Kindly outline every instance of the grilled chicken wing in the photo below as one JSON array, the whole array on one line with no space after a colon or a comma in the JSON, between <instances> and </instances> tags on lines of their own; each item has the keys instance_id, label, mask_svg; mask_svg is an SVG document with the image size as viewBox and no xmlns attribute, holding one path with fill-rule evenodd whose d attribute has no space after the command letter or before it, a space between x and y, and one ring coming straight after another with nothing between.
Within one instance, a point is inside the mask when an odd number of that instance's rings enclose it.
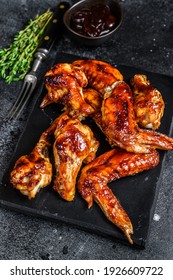
<instances>
[{"instance_id":1,"label":"grilled chicken wing","mask_svg":"<svg viewBox=\"0 0 173 280\"><path fill-rule=\"evenodd\" d=\"M47 130L42 134L38 142L31 153L28 155L24 155L19 158L16 162L14 167L10 175L10 180L14 187L20 191L24 195L28 196L29 199L34 198L41 188L43 188L49 185L51 181L52 177L52 165L49 158L49 152L48 150L50 145L50 140L49 138L54 128L54 125Z\"/></svg>"},{"instance_id":2,"label":"grilled chicken wing","mask_svg":"<svg viewBox=\"0 0 173 280\"><path fill-rule=\"evenodd\" d=\"M118 69L117 69L108 63L102 61L96 60L77 60L72 63L73 65L78 67L84 72L86 76L88 81L88 85L103 94L107 91L109 91L113 88L116 81L123 80L123 76Z\"/></svg>"},{"instance_id":3,"label":"grilled chicken wing","mask_svg":"<svg viewBox=\"0 0 173 280\"><path fill-rule=\"evenodd\" d=\"M130 81L132 86L133 98L133 107L134 109L136 122L142 127L146 128L150 128L154 130L157 129L160 125L161 119L163 115L164 111L164 102L161 93L155 88L150 84L150 82L145 75L140 74L136 74Z\"/></svg>"},{"instance_id":4,"label":"grilled chicken wing","mask_svg":"<svg viewBox=\"0 0 173 280\"><path fill-rule=\"evenodd\" d=\"M154 148L166 150L173 150L173 139L160 133L153 131L143 129L139 129L136 122L133 109L132 94L129 86L124 82L118 82L115 87L111 94L107 94L104 99L101 110L102 114L102 126L106 135L109 140L109 142L127 150L132 152L143 153L150 152L151 149Z\"/></svg>"},{"instance_id":5,"label":"grilled chicken wing","mask_svg":"<svg viewBox=\"0 0 173 280\"><path fill-rule=\"evenodd\" d=\"M134 175L144 170L147 170L156 166L159 162L159 154L153 149L151 153L147 154L140 154L130 153L118 148L117 148L103 154L95 159L94 161L88 164L82 169L80 177L78 183L78 188L79 192L84 199L88 204L89 209L92 205L94 200L96 201L108 219L114 224L122 230L128 239L131 244L133 243L131 236L133 233L133 228L130 219L118 200L115 196L111 190L107 185L110 182L125 176Z\"/></svg>"},{"instance_id":6,"label":"grilled chicken wing","mask_svg":"<svg viewBox=\"0 0 173 280\"><path fill-rule=\"evenodd\" d=\"M64 200L70 201L74 199L75 192L76 178L83 162L87 163L91 161L95 158L95 154L98 148L99 143L95 139L91 130L88 126L82 124L79 120L70 118L66 115L63 115L60 119L59 125L55 131L55 141L53 146L54 158L55 158L56 176L54 183L54 188L60 195Z\"/></svg>"},{"instance_id":7,"label":"grilled chicken wing","mask_svg":"<svg viewBox=\"0 0 173 280\"><path fill-rule=\"evenodd\" d=\"M54 102L55 103L59 102L66 106L66 109L70 109L71 114L75 116L79 116L81 118L88 115L92 113L93 111L92 107L86 103L83 97L83 89L87 84L87 80L85 75L79 68L67 63L63 63L61 64L57 64L50 69L45 76L45 85L48 91L41 104L40 107L43 108L49 104Z\"/></svg>"},{"instance_id":8,"label":"grilled chicken wing","mask_svg":"<svg viewBox=\"0 0 173 280\"><path fill-rule=\"evenodd\" d=\"M128 151L139 153L149 153L153 148L165 150L173 150L173 139L163 134L158 132L145 129L140 129L137 124L136 121L133 108L132 93L130 88L126 82L122 81L118 81L115 85L113 90L104 94L103 102L99 93L95 90L85 91L84 96L85 100L92 106L95 111L91 116L103 132L107 138L111 146L117 146L122 148Z\"/></svg>"}]
</instances>

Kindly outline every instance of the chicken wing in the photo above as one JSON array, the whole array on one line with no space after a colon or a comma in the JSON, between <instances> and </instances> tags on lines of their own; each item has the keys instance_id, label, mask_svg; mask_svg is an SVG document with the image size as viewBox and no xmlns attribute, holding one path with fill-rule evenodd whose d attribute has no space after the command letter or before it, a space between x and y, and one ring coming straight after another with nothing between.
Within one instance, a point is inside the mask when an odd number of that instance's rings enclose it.
<instances>
[{"instance_id":1,"label":"chicken wing","mask_svg":"<svg viewBox=\"0 0 173 280\"><path fill-rule=\"evenodd\" d=\"M53 146L54 158L55 158L56 176L54 183L54 190L58 192L62 198L68 201L72 201L74 198L75 192L76 178L83 162L87 163L93 160L99 145L98 141L95 139L91 130L88 126L82 124L79 120L70 118L64 114L60 120L60 124L55 131L55 141Z\"/></svg>"},{"instance_id":2,"label":"chicken wing","mask_svg":"<svg viewBox=\"0 0 173 280\"><path fill-rule=\"evenodd\" d=\"M115 196L111 190L107 185L109 182L113 181L122 177L133 175L142 171L150 169L156 166L159 162L159 155L156 150L153 149L151 153L145 154L140 154L130 153L118 148L116 148L105 153L98 157L92 162L88 164L82 169L80 177L78 181L78 188L79 192L84 199L88 204L89 209L93 204L93 199L98 204L108 219L119 228L123 231L126 236L131 244L133 243L131 236L133 233L133 227L131 223L130 219L118 200Z\"/></svg>"},{"instance_id":3,"label":"chicken wing","mask_svg":"<svg viewBox=\"0 0 173 280\"><path fill-rule=\"evenodd\" d=\"M132 93L130 88L126 82L122 81L118 81L115 85L113 90L104 94L104 98L102 101L102 98L98 92L92 89L84 91L84 97L87 102L92 106L95 112L91 116L102 131L105 135L109 142L111 146L117 146L122 148L128 151L139 153L149 153L153 148L165 150L173 150L173 139L163 134L158 132L145 129L140 129L137 124L136 121L133 108Z\"/></svg>"},{"instance_id":4,"label":"chicken wing","mask_svg":"<svg viewBox=\"0 0 173 280\"><path fill-rule=\"evenodd\" d=\"M150 152L151 149L154 148L165 150L173 150L173 139L163 134L151 130L139 129L136 122L133 109L132 94L130 88L126 83L122 81L117 83L114 89L111 93L106 94L101 108L102 118L102 126L105 133L110 143L118 146L132 152L143 153Z\"/></svg>"},{"instance_id":5,"label":"chicken wing","mask_svg":"<svg viewBox=\"0 0 173 280\"><path fill-rule=\"evenodd\" d=\"M70 109L69 111L74 117L79 116L77 117L81 118L88 115L92 113L93 111L92 107L86 103L83 97L83 89L87 84L87 80L85 75L79 68L67 63L61 63L54 66L46 73L45 78L45 85L48 91L41 104L40 107L43 108L49 104L53 103L53 102L57 103L59 102L66 106L66 109Z\"/></svg>"},{"instance_id":6,"label":"chicken wing","mask_svg":"<svg viewBox=\"0 0 173 280\"><path fill-rule=\"evenodd\" d=\"M154 130L158 128L160 126L162 115L163 117L164 109L165 105L161 94L158 90L151 85L150 82L145 75L140 74L136 74L130 81L132 86L133 98L133 107L134 109L136 122L142 127L146 128L150 128Z\"/></svg>"},{"instance_id":7,"label":"chicken wing","mask_svg":"<svg viewBox=\"0 0 173 280\"><path fill-rule=\"evenodd\" d=\"M103 94L108 91L111 91L117 81L123 80L123 76L118 69L108 63L102 61L96 60L91 60L88 59L84 60L77 60L72 63L73 65L78 67L84 72L86 76L88 81L88 85Z\"/></svg>"},{"instance_id":8,"label":"chicken wing","mask_svg":"<svg viewBox=\"0 0 173 280\"><path fill-rule=\"evenodd\" d=\"M51 181L52 177L52 165L49 158L49 152L48 150L50 145L50 140L49 138L51 133L54 126L52 126L42 134L38 142L31 153L28 155L24 155L19 158L16 162L14 167L10 175L10 180L14 187L20 191L24 195L28 196L29 200L30 199L34 198L41 188L43 188L49 185Z\"/></svg>"}]
</instances>

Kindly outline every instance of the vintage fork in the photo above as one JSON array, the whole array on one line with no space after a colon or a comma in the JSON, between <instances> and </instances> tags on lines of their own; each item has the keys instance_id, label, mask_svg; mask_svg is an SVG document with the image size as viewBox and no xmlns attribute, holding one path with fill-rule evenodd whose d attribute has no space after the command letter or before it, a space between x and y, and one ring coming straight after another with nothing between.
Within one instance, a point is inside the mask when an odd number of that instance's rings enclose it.
<instances>
[{"instance_id":1,"label":"vintage fork","mask_svg":"<svg viewBox=\"0 0 173 280\"><path fill-rule=\"evenodd\" d=\"M70 7L69 3L65 2L61 2L56 9L52 18L47 28L42 42L40 46L35 54L35 58L31 71L25 76L22 88L20 92L16 101L12 107L9 112L3 120L3 122L11 120L17 120L21 113L28 101L36 85L37 81L36 71L37 71L41 63L47 56L50 51L50 50L58 35L62 34L63 20L63 16L66 10Z\"/></svg>"}]
</instances>

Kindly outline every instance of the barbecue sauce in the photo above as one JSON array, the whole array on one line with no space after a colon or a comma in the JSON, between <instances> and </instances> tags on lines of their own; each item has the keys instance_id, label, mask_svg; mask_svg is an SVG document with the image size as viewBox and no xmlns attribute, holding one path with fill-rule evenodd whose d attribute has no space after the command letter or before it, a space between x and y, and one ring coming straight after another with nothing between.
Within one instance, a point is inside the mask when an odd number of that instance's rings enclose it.
<instances>
[{"instance_id":1,"label":"barbecue sauce","mask_svg":"<svg viewBox=\"0 0 173 280\"><path fill-rule=\"evenodd\" d=\"M97 5L92 6L89 8L84 8L80 10L73 14L71 20L70 24L72 29L76 32L82 35L92 37L96 37L104 35L108 33L115 28L116 24L117 21L115 16L111 14L111 13L110 9L108 5L101 4L97 4Z\"/></svg>"}]
</instances>

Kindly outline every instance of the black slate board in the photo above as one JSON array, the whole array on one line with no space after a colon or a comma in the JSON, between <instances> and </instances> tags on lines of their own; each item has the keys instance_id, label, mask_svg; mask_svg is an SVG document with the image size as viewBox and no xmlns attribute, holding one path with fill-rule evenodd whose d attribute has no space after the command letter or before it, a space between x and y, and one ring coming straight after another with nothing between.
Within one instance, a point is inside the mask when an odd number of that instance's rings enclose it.
<instances>
[{"instance_id":1,"label":"black slate board","mask_svg":"<svg viewBox=\"0 0 173 280\"><path fill-rule=\"evenodd\" d=\"M129 244L126 238L122 232L108 221L100 209L95 202L91 209L88 209L85 201L84 201L77 192L73 202L67 202L61 199L56 192L52 189L52 184L38 193L35 199L31 200L24 196L17 190L13 188L9 181L9 174L13 167L16 160L22 155L30 153L38 140L41 134L61 112L61 108L58 104L53 104L42 110L39 107L41 101L46 92L43 86L29 118L25 129L19 140L13 157L3 177L0 187L0 205L6 208L22 212L28 214L45 218L59 222L64 222L91 232L103 235L120 241L126 244ZM151 170L143 172L132 177L123 178L108 184L119 200L131 219L134 229L134 233L133 238L135 247L141 248L145 248L154 212L157 197L159 189L159 184L164 165L165 152L160 151L160 164L155 168ZM165 111L159 131L168 135L171 129L173 101L173 78L168 76L149 72L139 69L127 66L119 65L117 68L121 71L124 76L125 81L129 81L132 76L137 73L141 73L146 74L151 83L161 91L165 102ZM86 122L92 129L96 137L100 142L100 146L98 155L110 149L109 145L105 140L104 136L92 120L88 118ZM70 62L80 57L63 53L58 53L54 63L66 62Z\"/></svg>"}]
</instances>

